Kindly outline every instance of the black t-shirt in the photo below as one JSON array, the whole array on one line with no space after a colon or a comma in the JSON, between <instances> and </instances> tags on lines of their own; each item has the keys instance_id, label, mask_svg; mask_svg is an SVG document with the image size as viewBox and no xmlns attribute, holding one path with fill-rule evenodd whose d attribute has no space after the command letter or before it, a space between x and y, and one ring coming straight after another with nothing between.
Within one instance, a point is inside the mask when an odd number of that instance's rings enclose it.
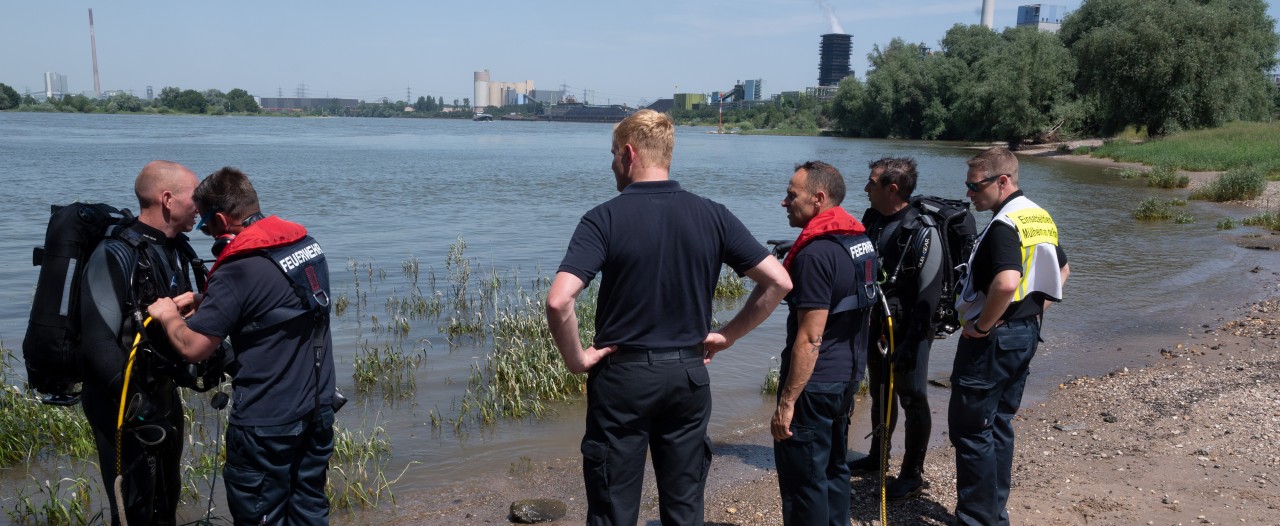
<instances>
[{"instance_id":1,"label":"black t-shirt","mask_svg":"<svg viewBox=\"0 0 1280 526\"><path fill-rule=\"evenodd\" d=\"M239 370L233 380L234 390L231 423L246 426L279 425L295 421L311 412L316 406L317 375L312 340L315 322L313 316L303 315L277 326L246 334L240 333L243 328L277 307L308 309L278 266L266 257L248 256L223 262L211 276L204 298L197 311L188 321L189 328L203 334L220 338L230 336ZM330 358L321 360L319 402L323 406L331 403L335 383L330 330L323 330L324 350Z\"/></svg>"},{"instance_id":2,"label":"black t-shirt","mask_svg":"<svg viewBox=\"0 0 1280 526\"><path fill-rule=\"evenodd\" d=\"M989 226L981 242L975 249L972 268L973 280L976 290L987 291L996 274L1005 270L1015 270L1023 274L1021 247L1021 240L1015 228L1003 222L993 221ZM1012 303L1000 319L1004 320L1019 319L1040 314L1043 310L1044 299L1042 294L1033 293L1029 301L1024 300ZM1005 205L1013 199L1024 194L1019 190L1011 195L994 210L993 214L998 215ZM1060 267L1069 264L1065 252L1059 244L1056 249Z\"/></svg>"},{"instance_id":3,"label":"black t-shirt","mask_svg":"<svg viewBox=\"0 0 1280 526\"><path fill-rule=\"evenodd\" d=\"M723 263L741 275L771 255L723 205L682 190L676 181L632 183L614 198L588 211L579 222L558 272L569 272L588 284L598 272L602 274L596 317L595 347L614 345L651 349L692 346L701 343L710 329L713 295Z\"/></svg>"},{"instance_id":4,"label":"black t-shirt","mask_svg":"<svg viewBox=\"0 0 1280 526\"><path fill-rule=\"evenodd\" d=\"M805 245L794 257L789 267L793 288L786 298L788 309L786 346L782 352L780 377L785 383L791 360L791 351L798 334L799 309L833 309L840 301L856 292L855 271L850 255L839 242L829 237L821 237ZM866 324L865 314L851 310L829 316L825 325L818 358L809 382L833 382L860 381L865 364L865 346L861 346L860 353L856 353L852 340Z\"/></svg>"}]
</instances>

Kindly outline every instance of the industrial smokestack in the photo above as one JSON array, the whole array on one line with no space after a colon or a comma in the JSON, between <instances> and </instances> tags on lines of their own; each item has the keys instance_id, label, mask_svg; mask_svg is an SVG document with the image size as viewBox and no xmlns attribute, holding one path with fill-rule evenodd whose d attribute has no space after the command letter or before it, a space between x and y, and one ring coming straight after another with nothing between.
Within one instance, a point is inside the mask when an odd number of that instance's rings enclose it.
<instances>
[{"instance_id":1,"label":"industrial smokestack","mask_svg":"<svg viewBox=\"0 0 1280 526\"><path fill-rule=\"evenodd\" d=\"M835 14L834 9L829 3L824 0L815 0L818 5L826 15L831 28L831 33L845 33Z\"/></svg>"},{"instance_id":2,"label":"industrial smokestack","mask_svg":"<svg viewBox=\"0 0 1280 526\"><path fill-rule=\"evenodd\" d=\"M96 41L94 31L93 13L92 8L88 8L89 17L92 59L93 69L93 78L95 98L99 98L101 95L97 57L96 56Z\"/></svg>"},{"instance_id":3,"label":"industrial smokestack","mask_svg":"<svg viewBox=\"0 0 1280 526\"><path fill-rule=\"evenodd\" d=\"M994 29L994 0L983 0L981 23L983 25L989 29Z\"/></svg>"},{"instance_id":4,"label":"industrial smokestack","mask_svg":"<svg viewBox=\"0 0 1280 526\"><path fill-rule=\"evenodd\" d=\"M840 80L852 74L850 68L851 42L851 36L847 34L834 33L822 35L820 55L818 86L834 86L839 84Z\"/></svg>"}]
</instances>

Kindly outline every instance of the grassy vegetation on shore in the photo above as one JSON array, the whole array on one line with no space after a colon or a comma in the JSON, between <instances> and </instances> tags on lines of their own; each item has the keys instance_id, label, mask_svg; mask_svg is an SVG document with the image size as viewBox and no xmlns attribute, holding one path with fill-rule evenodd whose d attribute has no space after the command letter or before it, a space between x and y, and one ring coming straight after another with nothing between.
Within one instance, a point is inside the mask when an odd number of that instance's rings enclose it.
<instances>
[{"instance_id":1,"label":"grassy vegetation on shore","mask_svg":"<svg viewBox=\"0 0 1280 526\"><path fill-rule=\"evenodd\" d=\"M1184 132L1155 140L1139 143L1122 140L1110 141L1090 152L1093 157L1109 158L1123 162L1136 162L1156 166L1165 166L1186 171L1225 171L1233 169L1252 167L1263 171L1269 180L1280 180L1280 123L1234 122L1219 128Z\"/></svg>"}]
</instances>

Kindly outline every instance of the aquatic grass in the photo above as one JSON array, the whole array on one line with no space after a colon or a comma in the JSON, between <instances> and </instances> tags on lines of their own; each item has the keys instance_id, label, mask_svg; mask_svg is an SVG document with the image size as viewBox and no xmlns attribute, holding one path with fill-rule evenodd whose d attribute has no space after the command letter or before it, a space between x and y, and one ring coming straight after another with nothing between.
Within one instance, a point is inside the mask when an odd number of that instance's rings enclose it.
<instances>
[{"instance_id":1,"label":"aquatic grass","mask_svg":"<svg viewBox=\"0 0 1280 526\"><path fill-rule=\"evenodd\" d=\"M1236 222L1233 218L1227 217L1221 219L1217 222L1216 227L1219 230L1228 230L1236 228Z\"/></svg>"},{"instance_id":2,"label":"aquatic grass","mask_svg":"<svg viewBox=\"0 0 1280 526\"><path fill-rule=\"evenodd\" d=\"M1275 231L1280 231L1280 210L1273 210L1262 212L1242 219L1241 224L1248 226L1257 226L1269 229Z\"/></svg>"},{"instance_id":3,"label":"aquatic grass","mask_svg":"<svg viewBox=\"0 0 1280 526\"><path fill-rule=\"evenodd\" d=\"M1266 175L1260 168L1250 166L1230 169L1210 183L1195 190L1191 194L1190 198L1217 202L1248 200L1254 199L1262 195L1267 186Z\"/></svg>"},{"instance_id":4,"label":"aquatic grass","mask_svg":"<svg viewBox=\"0 0 1280 526\"><path fill-rule=\"evenodd\" d=\"M471 261L465 257L465 250L467 246L464 238L460 234L450 246L446 260L446 267L452 287L452 298L455 310L470 310L471 305L467 300L472 268Z\"/></svg>"},{"instance_id":5,"label":"aquatic grass","mask_svg":"<svg viewBox=\"0 0 1280 526\"><path fill-rule=\"evenodd\" d=\"M761 394L776 395L779 389L780 377L780 370L778 366L778 361L777 357L770 357L771 364L766 373L764 381L761 387Z\"/></svg>"},{"instance_id":6,"label":"aquatic grass","mask_svg":"<svg viewBox=\"0 0 1280 526\"><path fill-rule=\"evenodd\" d=\"M411 291L407 297L402 298L393 294L387 297L384 310L389 314L406 318L410 320L417 320L438 318L444 308L443 294L438 291L428 296L415 289Z\"/></svg>"},{"instance_id":7,"label":"aquatic grass","mask_svg":"<svg viewBox=\"0 0 1280 526\"><path fill-rule=\"evenodd\" d=\"M495 349L484 361L473 365L466 391L456 404L458 417L452 422L455 432L462 432L472 423L490 425L504 418L516 419L529 417L540 418L549 412L548 402L556 402L579 398L585 393L585 375L570 373L565 366L545 320L545 280L534 279L535 291L529 292L522 289L516 292L516 301L500 310L489 327ZM575 306L581 341L588 346L594 337L594 318L599 287L594 284L581 294Z\"/></svg>"},{"instance_id":8,"label":"aquatic grass","mask_svg":"<svg viewBox=\"0 0 1280 526\"><path fill-rule=\"evenodd\" d=\"M0 468L31 461L51 455L63 455L74 458L88 459L97 455L91 429L79 408L55 406L41 403L38 394L27 387L24 381L21 387L14 368L15 358L14 353L0 342Z\"/></svg>"},{"instance_id":9,"label":"aquatic grass","mask_svg":"<svg viewBox=\"0 0 1280 526\"><path fill-rule=\"evenodd\" d=\"M13 498L14 504L5 511L12 524L19 526L79 526L102 523L104 512L100 509L93 514L91 483L89 479L81 477L75 478L62 478L55 481L46 481L42 484L37 483L36 495L29 495L24 488L19 490Z\"/></svg>"},{"instance_id":10,"label":"aquatic grass","mask_svg":"<svg viewBox=\"0 0 1280 526\"><path fill-rule=\"evenodd\" d=\"M1189 184L1189 176L1178 174L1176 169L1167 165L1162 165L1154 168L1147 174L1148 178L1148 186L1167 189L1178 188L1186 188Z\"/></svg>"},{"instance_id":11,"label":"aquatic grass","mask_svg":"<svg viewBox=\"0 0 1280 526\"><path fill-rule=\"evenodd\" d=\"M183 449L183 457L179 465L181 476L181 486L180 497L184 504L197 504L203 499L207 498L211 487L219 475L226 456L224 438L227 414L225 407L221 410L213 408L210 402L218 392L230 395L231 387L229 383L223 383L215 389L205 393L184 392L183 399L186 425L184 435L186 443Z\"/></svg>"},{"instance_id":12,"label":"aquatic grass","mask_svg":"<svg viewBox=\"0 0 1280 526\"><path fill-rule=\"evenodd\" d=\"M476 337L483 337L486 333L485 326L483 320L483 313L476 312L469 315L459 312L456 316L451 316L442 331L450 338L451 344L454 338L470 335Z\"/></svg>"},{"instance_id":13,"label":"aquatic grass","mask_svg":"<svg viewBox=\"0 0 1280 526\"><path fill-rule=\"evenodd\" d=\"M714 296L715 300L723 300L740 298L748 294L747 279L738 275L737 273L727 267L722 267L715 289Z\"/></svg>"},{"instance_id":14,"label":"aquatic grass","mask_svg":"<svg viewBox=\"0 0 1280 526\"><path fill-rule=\"evenodd\" d=\"M1134 179L1145 175L1143 171L1133 168L1129 167L1125 167L1118 170L1112 170L1117 174L1120 179Z\"/></svg>"},{"instance_id":15,"label":"aquatic grass","mask_svg":"<svg viewBox=\"0 0 1280 526\"><path fill-rule=\"evenodd\" d=\"M1133 215L1135 219L1144 221L1151 220L1161 220L1173 218L1172 208L1173 202L1152 197L1142 200Z\"/></svg>"},{"instance_id":16,"label":"aquatic grass","mask_svg":"<svg viewBox=\"0 0 1280 526\"><path fill-rule=\"evenodd\" d=\"M334 302L334 312L335 316L343 316L350 305L350 301L344 291L338 295Z\"/></svg>"},{"instance_id":17,"label":"aquatic grass","mask_svg":"<svg viewBox=\"0 0 1280 526\"><path fill-rule=\"evenodd\" d=\"M393 479L388 479L385 471L390 459L392 445L384 428L376 424L367 432L363 429L351 429L334 422L334 447L330 462L329 476L326 491L331 507L336 510L349 510L378 507L385 500L395 505L395 497L392 488L415 462L411 462Z\"/></svg>"},{"instance_id":18,"label":"aquatic grass","mask_svg":"<svg viewBox=\"0 0 1280 526\"><path fill-rule=\"evenodd\" d=\"M1261 123L1233 122L1219 128L1182 132L1158 139L1136 144L1126 140L1108 141L1092 152L1092 156L1108 158L1124 162L1137 162L1149 165L1164 165L1187 171L1221 171L1252 166L1264 172L1269 180L1280 179L1280 122Z\"/></svg>"},{"instance_id":19,"label":"aquatic grass","mask_svg":"<svg viewBox=\"0 0 1280 526\"><path fill-rule=\"evenodd\" d=\"M1194 215L1185 212L1175 215L1173 219L1174 223L1181 224L1188 224L1196 222Z\"/></svg>"},{"instance_id":20,"label":"aquatic grass","mask_svg":"<svg viewBox=\"0 0 1280 526\"><path fill-rule=\"evenodd\" d=\"M353 375L356 391L360 393L369 393L380 388L385 397L394 398L402 398L410 396L416 391L416 370L425 357L425 349L414 349L407 353L400 342L386 342L379 346L372 345L369 341L364 340L353 361Z\"/></svg>"}]
</instances>

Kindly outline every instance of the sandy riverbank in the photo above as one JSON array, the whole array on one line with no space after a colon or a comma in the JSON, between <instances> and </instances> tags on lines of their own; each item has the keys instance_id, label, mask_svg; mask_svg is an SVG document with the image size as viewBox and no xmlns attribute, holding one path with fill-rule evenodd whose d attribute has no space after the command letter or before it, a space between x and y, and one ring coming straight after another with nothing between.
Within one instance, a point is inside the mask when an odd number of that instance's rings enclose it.
<instances>
[{"instance_id":1,"label":"sandy riverbank","mask_svg":"<svg viewBox=\"0 0 1280 526\"><path fill-rule=\"evenodd\" d=\"M1016 422L1018 435L1013 494L1008 508L1015 524L1280 524L1280 300L1273 299L1242 308L1235 318L1210 320L1182 335L1171 335L1166 344L1149 350L1154 361L1150 367L1067 381L1045 401L1023 409ZM585 509L577 459L564 460L514 470L508 476L462 485L428 495L401 495L395 516L376 519L393 524L505 524L507 504L521 498L557 498L568 504L569 514L556 524L582 523ZM768 459L748 459L751 451L769 456L765 445L754 447L733 439L735 446L719 447L708 492L707 523L755 525L781 524L776 478ZM954 452L947 446L932 449L925 469L932 486L921 498L889 504L890 524L950 524L954 507ZM854 524L878 524L879 510L875 479L854 479ZM657 524L652 482L647 484L642 523Z\"/></svg>"},{"instance_id":2,"label":"sandy riverbank","mask_svg":"<svg viewBox=\"0 0 1280 526\"><path fill-rule=\"evenodd\" d=\"M1280 524L1280 361L1280 299L1242 307L1230 318L1206 318L1185 333L1144 339L1142 345L1151 360L1151 366L1066 382L1041 402L1025 405L1017 420L1018 448L1009 512L1015 524ZM378 509L358 523L465 525L507 523L507 506L516 499L553 498L568 504L568 514L554 524L582 524L585 515L579 458L565 458L513 466L509 473L472 480L426 494L398 494L396 510ZM760 525L782 524L769 436L763 425L730 437L715 437L716 457L707 487L707 524ZM888 505L890 524L951 524L954 505L954 451L944 442L927 457L926 476L933 486L922 497ZM852 487L854 524L879 524L877 479L855 479ZM1103 159L1057 154L1052 148L1018 153L1106 167L1142 166ZM658 524L655 489L651 479L646 484L641 524ZM1280 184L1271 182L1264 197L1249 204L1257 207L1275 206ZM945 408L935 408L935 433L945 432ZM1196 187L1217 174L1190 174ZM1280 276L1280 261L1275 268L1259 268L1252 271ZM1135 341L1115 341L1116 347L1139 347ZM1265 293L1280 298L1279 288Z\"/></svg>"}]
</instances>

